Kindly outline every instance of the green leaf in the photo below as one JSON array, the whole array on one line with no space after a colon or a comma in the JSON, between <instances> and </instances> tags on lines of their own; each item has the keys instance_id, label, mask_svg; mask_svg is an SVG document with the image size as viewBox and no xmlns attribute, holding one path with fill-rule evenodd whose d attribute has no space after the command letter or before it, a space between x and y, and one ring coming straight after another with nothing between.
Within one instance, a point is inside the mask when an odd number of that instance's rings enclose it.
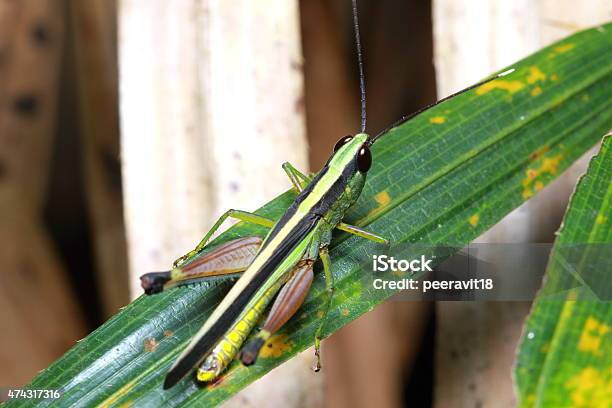
<instances>
[{"instance_id":1,"label":"green leaf","mask_svg":"<svg viewBox=\"0 0 612 408\"><path fill-rule=\"evenodd\" d=\"M612 136L604 139L600 152L591 162L587 174L581 178L565 215L563 224L552 251L546 274L546 282L539 294L528 319L520 345L515 375L520 407L572 406L577 407L612 407L612 309L610 284L612 234Z\"/></svg>"},{"instance_id":2,"label":"green leaf","mask_svg":"<svg viewBox=\"0 0 612 408\"><path fill-rule=\"evenodd\" d=\"M489 228L552 180L599 139L612 124L611 95L612 58L611 25L576 34L515 64L514 73L456 97L391 130L373 146L373 163L363 195L347 216L348 221L390 238L394 244L412 242L463 246ZM271 341L256 365L246 368L235 362L217 383L200 388L189 378L167 391L162 390L162 381L170 365L223 296L230 284L176 289L159 295L139 298L75 346L33 381L31 388L59 388L62 393L61 406L215 406L279 364L312 345L320 308L324 296L322 275L318 274L303 307ZM329 335L392 295L393 291L372 290L370 276L363 271L362 264L376 247L362 239L339 234L330 247L336 284L334 299L325 332ZM259 212L277 219L295 195L287 192L264 206ZM217 243L242 235L264 234L260 228L238 224L220 236ZM36 405L50 405L51 400Z\"/></svg>"}]
</instances>

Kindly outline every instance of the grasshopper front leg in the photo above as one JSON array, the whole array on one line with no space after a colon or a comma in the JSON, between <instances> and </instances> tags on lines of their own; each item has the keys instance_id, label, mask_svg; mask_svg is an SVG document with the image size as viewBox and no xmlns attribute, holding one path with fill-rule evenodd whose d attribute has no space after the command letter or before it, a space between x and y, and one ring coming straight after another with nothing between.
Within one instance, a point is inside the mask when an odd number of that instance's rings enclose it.
<instances>
[{"instance_id":1,"label":"grasshopper front leg","mask_svg":"<svg viewBox=\"0 0 612 408\"><path fill-rule=\"evenodd\" d=\"M306 186L310 183L311 179L310 177L305 175L297 169L289 162L282 163L282 167L285 172L293 185L300 194Z\"/></svg>"},{"instance_id":2,"label":"grasshopper front leg","mask_svg":"<svg viewBox=\"0 0 612 408\"><path fill-rule=\"evenodd\" d=\"M377 243L387 245L389 244L389 241L385 238L371 232L362 229L356 226L350 225L340 221L336 228L338 229L371 241Z\"/></svg>"},{"instance_id":3,"label":"grasshopper front leg","mask_svg":"<svg viewBox=\"0 0 612 408\"><path fill-rule=\"evenodd\" d=\"M310 177L305 175L288 162L286 162L281 166L298 192L301 193L306 186L310 183L311 179ZM336 228L349 233L369 240L381 244L388 245L389 241L383 237L349 224L340 221Z\"/></svg>"}]
</instances>

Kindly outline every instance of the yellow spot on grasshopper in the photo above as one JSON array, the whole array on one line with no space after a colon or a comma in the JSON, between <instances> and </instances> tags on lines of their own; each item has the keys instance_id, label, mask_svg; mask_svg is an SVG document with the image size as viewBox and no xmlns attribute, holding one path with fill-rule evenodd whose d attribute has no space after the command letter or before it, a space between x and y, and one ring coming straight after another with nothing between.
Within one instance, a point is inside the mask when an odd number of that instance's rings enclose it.
<instances>
[{"instance_id":1,"label":"yellow spot on grasshopper","mask_svg":"<svg viewBox=\"0 0 612 408\"><path fill-rule=\"evenodd\" d=\"M536 66L531 66L529 69L529 73L526 79L529 84L534 84L535 82L542 81L546 80L546 75Z\"/></svg>"},{"instance_id":2,"label":"yellow spot on grasshopper","mask_svg":"<svg viewBox=\"0 0 612 408\"><path fill-rule=\"evenodd\" d=\"M469 219L469 223L474 227L476 227L478 223L480 218L479 214L473 214Z\"/></svg>"},{"instance_id":3,"label":"yellow spot on grasshopper","mask_svg":"<svg viewBox=\"0 0 612 408\"><path fill-rule=\"evenodd\" d=\"M601 373L592 367L587 367L572 377L565 383L565 387L570 391L571 406L576 408L597 407L603 408L612 406L612 392L609 391L612 389L612 368L607 368L605 373Z\"/></svg>"},{"instance_id":4,"label":"yellow spot on grasshopper","mask_svg":"<svg viewBox=\"0 0 612 408\"><path fill-rule=\"evenodd\" d=\"M268 342L265 344L260 353L260 356L264 358L276 357L277 358L281 356L286 352L292 349L293 345L292 342L288 341L288 337L285 333L280 335L276 335L270 338Z\"/></svg>"},{"instance_id":5,"label":"yellow spot on grasshopper","mask_svg":"<svg viewBox=\"0 0 612 408\"><path fill-rule=\"evenodd\" d=\"M569 43L567 44L560 45L554 48L554 50L557 54L561 54L569 51L575 48L575 44Z\"/></svg>"},{"instance_id":6,"label":"yellow spot on grasshopper","mask_svg":"<svg viewBox=\"0 0 612 408\"><path fill-rule=\"evenodd\" d=\"M211 381L216 378L215 377L216 375L214 371L207 371L200 368L198 368L196 376L197 376L198 381L203 382L207 382Z\"/></svg>"},{"instance_id":7,"label":"yellow spot on grasshopper","mask_svg":"<svg viewBox=\"0 0 612 408\"><path fill-rule=\"evenodd\" d=\"M241 339L241 333L238 332L234 330L227 334L227 337L230 341L231 342L235 344L239 344Z\"/></svg>"},{"instance_id":8,"label":"yellow spot on grasshopper","mask_svg":"<svg viewBox=\"0 0 612 408\"><path fill-rule=\"evenodd\" d=\"M499 79L483 84L475 90L476 95L482 95L487 93L495 89L499 89L507 91L511 94L515 93L522 89L525 85L520 81L511 81Z\"/></svg>"},{"instance_id":9,"label":"yellow spot on grasshopper","mask_svg":"<svg viewBox=\"0 0 612 408\"><path fill-rule=\"evenodd\" d=\"M243 332L247 332L249 329L249 327L247 323L243 320L242 320L238 322L236 326L236 330Z\"/></svg>"},{"instance_id":10,"label":"yellow spot on grasshopper","mask_svg":"<svg viewBox=\"0 0 612 408\"><path fill-rule=\"evenodd\" d=\"M536 96L542 93L542 90L540 86L536 86L536 87L532 89L531 94L531 95L535 97Z\"/></svg>"},{"instance_id":11,"label":"yellow spot on grasshopper","mask_svg":"<svg viewBox=\"0 0 612 408\"><path fill-rule=\"evenodd\" d=\"M155 351L159 344L155 338L148 338L144 340L144 347L145 351L150 352L151 352Z\"/></svg>"},{"instance_id":12,"label":"yellow spot on grasshopper","mask_svg":"<svg viewBox=\"0 0 612 408\"><path fill-rule=\"evenodd\" d=\"M588 317L583 328L578 344L578 348L580 351L593 353L597 355L602 355L603 353L600 349L603 337L607 335L610 331L610 327L605 324L598 321L592 317Z\"/></svg>"},{"instance_id":13,"label":"yellow spot on grasshopper","mask_svg":"<svg viewBox=\"0 0 612 408\"><path fill-rule=\"evenodd\" d=\"M429 120L430 123L435 124L440 124L445 123L446 119L445 117L441 116L434 116L436 117L431 117Z\"/></svg>"},{"instance_id":14,"label":"yellow spot on grasshopper","mask_svg":"<svg viewBox=\"0 0 612 408\"><path fill-rule=\"evenodd\" d=\"M595 221L596 223L596 224L600 225L604 224L607 220L607 218L602 214L598 214Z\"/></svg>"},{"instance_id":15,"label":"yellow spot on grasshopper","mask_svg":"<svg viewBox=\"0 0 612 408\"><path fill-rule=\"evenodd\" d=\"M221 344L221 349L228 355L233 355L235 352L236 351L234 347L231 343L224 341L222 341Z\"/></svg>"}]
</instances>

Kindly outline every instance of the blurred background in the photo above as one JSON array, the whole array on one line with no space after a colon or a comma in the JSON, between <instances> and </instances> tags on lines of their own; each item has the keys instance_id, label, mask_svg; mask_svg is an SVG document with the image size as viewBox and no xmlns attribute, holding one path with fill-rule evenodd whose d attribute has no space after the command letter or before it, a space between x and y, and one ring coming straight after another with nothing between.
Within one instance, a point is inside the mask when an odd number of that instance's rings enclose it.
<instances>
[{"instance_id":1,"label":"blurred background","mask_svg":"<svg viewBox=\"0 0 612 408\"><path fill-rule=\"evenodd\" d=\"M0 235L0 367L0 386L21 386L140 293L137 276L147 271L165 269L174 259L192 248L220 214L229 208L253 210L290 186L280 166L287 159L303 170L318 170L339 138L359 130L359 90L350 0L263 1L159 0L0 0ZM316 376L310 372L311 351L285 364L232 399L227 406L334 406L502 407L514 405L510 368L528 303L464 304L391 301L349 325L324 343L324 373ZM361 0L359 9L368 98L368 131L374 134L403 115L464 87L559 38L612 18L612 7L608 1L532 0ZM482 242L551 242L574 184L586 161L585 157L567 173L481 238Z\"/></svg>"}]
</instances>

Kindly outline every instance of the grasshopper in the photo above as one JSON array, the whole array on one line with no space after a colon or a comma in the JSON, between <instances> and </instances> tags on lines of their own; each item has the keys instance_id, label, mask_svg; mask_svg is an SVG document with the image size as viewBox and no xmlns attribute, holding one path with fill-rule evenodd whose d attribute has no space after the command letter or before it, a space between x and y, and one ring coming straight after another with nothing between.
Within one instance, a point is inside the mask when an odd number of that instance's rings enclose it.
<instances>
[{"instance_id":1,"label":"grasshopper","mask_svg":"<svg viewBox=\"0 0 612 408\"><path fill-rule=\"evenodd\" d=\"M154 294L172 287L207 279L240 275L240 277L172 366L166 376L163 387L167 390L197 366L196 377L199 382L210 382L218 378L236 356L247 366L255 363L260 350L267 340L291 318L303 303L313 280L313 266L317 260L321 260L325 278L327 294L320 323L316 329L314 342L316 359L315 372L320 369L320 345L326 316L330 308L334 284L328 247L336 229L388 246L389 240L376 234L343 222L346 211L358 200L365 183L367 174L372 164L370 148L381 135L429 108L450 98L508 73L508 71L478 83L400 119L390 127L373 137L366 133L366 104L364 79L356 4L353 0L353 14L360 78L361 100L361 131L353 136L345 136L337 142L330 157L322 169L314 175L305 175L287 162L282 167L299 194L277 222L255 214L238 210L229 210L220 217L193 251L176 260L171 271L147 273L140 278L146 294ZM221 244L204 254L198 256L213 235L228 217L270 228L264 240L258 237L243 237ZM244 344L247 338L258 323L271 302L272 306L260 331Z\"/></svg>"},{"instance_id":2,"label":"grasshopper","mask_svg":"<svg viewBox=\"0 0 612 408\"><path fill-rule=\"evenodd\" d=\"M217 221L195 250L180 258L171 271L145 274L140 279L147 294L155 293L172 286L184 284L203 279L242 272L241 276L174 364L167 375L163 388L169 388L198 364L197 379L203 382L215 380L240 351L239 359L247 366L254 363L261 348L269 337L281 327L299 308L310 288L313 278L313 265L318 258L322 261L328 295L323 311L325 316L330 307L333 278L328 247L332 237L332 232L335 228L381 243L389 243L384 238L342 222L346 210L355 203L361 192L371 163L369 136L364 133L345 137L336 144L335 151L320 172L312 178L305 175L288 163L282 165L299 194L277 222L252 213L230 209ZM220 245L201 257L187 263L182 262L200 252L217 229L228 217L269 227L270 231L262 241L259 237L244 237ZM242 348L243 343L275 296L274 303L261 330ZM317 356L317 370L320 366L319 349L325 318L323 317L315 335L315 352Z\"/></svg>"}]
</instances>

